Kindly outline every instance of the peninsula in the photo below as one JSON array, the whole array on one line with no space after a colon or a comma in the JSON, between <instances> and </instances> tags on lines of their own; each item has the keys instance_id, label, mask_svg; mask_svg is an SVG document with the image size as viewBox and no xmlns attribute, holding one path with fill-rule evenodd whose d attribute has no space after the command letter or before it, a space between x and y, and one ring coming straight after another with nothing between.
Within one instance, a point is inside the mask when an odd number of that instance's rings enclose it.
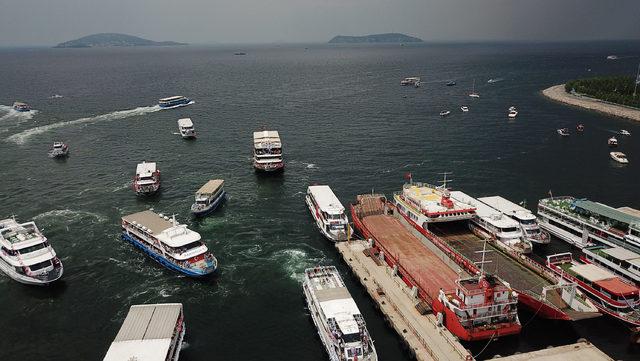
<instances>
[{"instance_id":1,"label":"peninsula","mask_svg":"<svg viewBox=\"0 0 640 361\"><path fill-rule=\"evenodd\" d=\"M125 34L111 33L101 33L99 34L93 34L77 39L58 44L53 48L82 48L105 47L123 47L146 46L165 46L188 45L184 43L169 41L163 41L159 42Z\"/></svg>"},{"instance_id":2,"label":"peninsula","mask_svg":"<svg viewBox=\"0 0 640 361\"><path fill-rule=\"evenodd\" d=\"M329 41L329 43L414 43L423 42L423 40L418 38L399 33L385 33L383 34L376 34L361 36L348 36L340 35L336 36Z\"/></svg>"}]
</instances>

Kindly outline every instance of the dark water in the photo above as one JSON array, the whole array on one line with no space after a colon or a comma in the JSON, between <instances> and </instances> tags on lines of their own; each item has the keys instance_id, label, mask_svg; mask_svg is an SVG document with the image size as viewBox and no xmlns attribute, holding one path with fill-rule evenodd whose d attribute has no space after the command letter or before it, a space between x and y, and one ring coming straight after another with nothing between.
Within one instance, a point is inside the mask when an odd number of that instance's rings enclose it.
<instances>
[{"instance_id":1,"label":"dark water","mask_svg":"<svg viewBox=\"0 0 640 361\"><path fill-rule=\"evenodd\" d=\"M0 217L15 215L21 220L34 219L44 230L66 266L63 281L49 289L29 288L0 276L0 330L0 360L101 360L132 303L183 302L188 324L188 346L181 356L186 360L322 360L326 358L303 303L300 281L304 268L319 264L337 264L367 321L382 360L407 360L399 339L385 324L362 289L351 279L333 247L314 229L302 198L309 183L328 183L345 204L373 189L389 194L401 188L404 172L412 171L414 179L436 182L440 171L454 171L454 186L476 196L497 194L533 205L548 193L584 196L616 206L640 207L640 144L639 124L553 103L542 97L539 90L575 77L614 73L633 74L639 59L638 43L571 44L372 46L279 46L239 48L39 49L0 50L0 120ZM214 280L192 281L165 270L119 239L120 216L151 207L162 213L173 213L201 233L220 260L221 274ZM628 332L622 323L606 318L574 323L540 320L521 310L522 335L469 346L480 358L570 343L584 336L615 358L636 359L640 351L628 344ZM285 145L286 173L275 177L259 177L250 168L251 132L264 125L279 130ZM196 222L188 213L194 191L209 178L224 178L230 199L216 215ZM163 173L162 194L149 200L137 199L129 187L137 161L156 160ZM609 159L606 139L623 127L635 135L619 139L632 164L619 166ZM197 104L176 110L160 111L154 106L158 98L178 94L190 96ZM67 161L52 161L45 156L49 145L56 138L69 142L73 153ZM196 142L183 141L177 134L177 118L191 116L200 135ZM15 99L29 102L39 112L31 116L11 114L9 107ZM555 128L574 128L577 123L586 124L585 134L560 139ZM400 78L419 74L427 84L418 89L398 86ZM506 120L507 107L515 104L521 112L516 120ZM480 99L466 97L474 78ZM450 108L452 115L443 120L437 113ZM551 250L569 249L558 240ZM611 53L623 57L616 61L604 60ZM443 86L448 79L456 79L457 87ZM460 105L469 105L470 113L460 113ZM245 56L233 56L238 49L249 53ZM505 79L488 85L488 78Z\"/></svg>"}]
</instances>

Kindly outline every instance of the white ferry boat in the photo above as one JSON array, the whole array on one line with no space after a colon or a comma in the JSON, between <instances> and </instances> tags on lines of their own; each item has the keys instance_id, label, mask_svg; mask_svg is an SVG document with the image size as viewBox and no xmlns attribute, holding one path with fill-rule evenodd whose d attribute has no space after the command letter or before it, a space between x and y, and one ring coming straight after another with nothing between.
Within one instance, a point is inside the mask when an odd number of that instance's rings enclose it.
<instances>
[{"instance_id":1,"label":"white ferry boat","mask_svg":"<svg viewBox=\"0 0 640 361\"><path fill-rule=\"evenodd\" d=\"M518 222L523 233L523 237L530 242L540 244L550 244L550 237L549 233L541 229L534 214L527 209L504 198L499 196L492 196L479 198L479 200L507 216Z\"/></svg>"},{"instance_id":2,"label":"white ferry boat","mask_svg":"<svg viewBox=\"0 0 640 361\"><path fill-rule=\"evenodd\" d=\"M196 138L196 134L192 120L189 118L183 118L178 120L178 124L180 135L185 139L194 139Z\"/></svg>"},{"instance_id":3,"label":"white ferry boat","mask_svg":"<svg viewBox=\"0 0 640 361\"><path fill-rule=\"evenodd\" d=\"M541 227L557 237L579 248L601 244L612 246L618 246L629 249L640 251L640 217L622 211L597 202L590 201L586 199L577 199L573 197L564 196L541 199L538 204L538 216Z\"/></svg>"},{"instance_id":4,"label":"white ferry boat","mask_svg":"<svg viewBox=\"0 0 640 361\"><path fill-rule=\"evenodd\" d=\"M394 202L398 208L416 223L427 231L429 223L459 221L472 219L476 212L476 208L468 204L451 198L449 190L444 186L434 186L426 183L413 182L403 185L402 191L394 193Z\"/></svg>"},{"instance_id":5,"label":"white ferry boat","mask_svg":"<svg viewBox=\"0 0 640 361\"><path fill-rule=\"evenodd\" d=\"M415 85L420 83L421 79L420 77L408 77L401 80L400 85L405 86L415 86Z\"/></svg>"},{"instance_id":6,"label":"white ferry boat","mask_svg":"<svg viewBox=\"0 0 640 361\"><path fill-rule=\"evenodd\" d=\"M182 96L174 96L170 97L159 99L158 104L161 108L167 109L181 107L186 106L192 104L192 100L186 97Z\"/></svg>"},{"instance_id":7,"label":"white ferry boat","mask_svg":"<svg viewBox=\"0 0 640 361\"><path fill-rule=\"evenodd\" d=\"M14 218L0 220L0 269L11 278L21 283L31 285L47 285L61 278L63 271L63 266L47 239L40 231L33 221L20 224Z\"/></svg>"},{"instance_id":8,"label":"white ferry boat","mask_svg":"<svg viewBox=\"0 0 640 361\"><path fill-rule=\"evenodd\" d=\"M132 305L119 331L102 361L178 361L186 330L186 325L184 319L183 306L179 303L161 304Z\"/></svg>"},{"instance_id":9,"label":"white ferry boat","mask_svg":"<svg viewBox=\"0 0 640 361\"><path fill-rule=\"evenodd\" d=\"M281 171L284 169L284 164L282 154L282 145L278 131L264 131L253 132L254 151L253 149L253 165L256 170L268 172Z\"/></svg>"},{"instance_id":10,"label":"white ferry boat","mask_svg":"<svg viewBox=\"0 0 640 361\"><path fill-rule=\"evenodd\" d=\"M316 185L308 187L305 199L310 212L316 223L316 225L322 234L328 239L332 241L344 241L348 239L349 227L348 219L345 213L345 209L328 185Z\"/></svg>"},{"instance_id":11,"label":"white ferry boat","mask_svg":"<svg viewBox=\"0 0 640 361\"><path fill-rule=\"evenodd\" d=\"M122 227L123 231L122 238L143 251L152 258L167 268L192 277L200 277L212 274L217 268L217 260L202 241L200 234L187 228L185 224L179 224L174 217L170 218L161 214L157 214L149 210L132 214L122 217Z\"/></svg>"},{"instance_id":12,"label":"white ferry boat","mask_svg":"<svg viewBox=\"0 0 640 361\"><path fill-rule=\"evenodd\" d=\"M226 199L226 193L224 189L224 180L218 179L210 180L197 191L195 195L195 201L191 207L191 212L196 216L203 216L216 210L221 203Z\"/></svg>"},{"instance_id":13,"label":"white ferry boat","mask_svg":"<svg viewBox=\"0 0 640 361\"><path fill-rule=\"evenodd\" d=\"M474 198L460 191L451 191L451 198L460 202L471 205L476 208L476 215L471 219L470 228L479 237L491 240L499 247L507 250L525 254L532 252L532 243L524 238L519 223L498 211Z\"/></svg>"},{"instance_id":14,"label":"white ferry boat","mask_svg":"<svg viewBox=\"0 0 640 361\"><path fill-rule=\"evenodd\" d=\"M29 112L31 109L29 105L25 103L16 101L16 102L13 103L13 109L19 112Z\"/></svg>"},{"instance_id":15,"label":"white ferry boat","mask_svg":"<svg viewBox=\"0 0 640 361\"><path fill-rule=\"evenodd\" d=\"M160 186L160 171L157 167L155 162L144 162L138 164L136 170L136 174L134 178L132 186L137 195L149 195L153 194L159 190Z\"/></svg>"},{"instance_id":16,"label":"white ferry boat","mask_svg":"<svg viewBox=\"0 0 640 361\"><path fill-rule=\"evenodd\" d=\"M612 272L618 276L628 281L640 286L640 254L621 247L597 246L583 248L584 255L579 258L584 262L595 264Z\"/></svg>"},{"instance_id":17,"label":"white ferry boat","mask_svg":"<svg viewBox=\"0 0 640 361\"><path fill-rule=\"evenodd\" d=\"M303 290L308 308L321 340L328 354L331 361L377 361L378 357L372 340L362 316L355 302L349 293L335 266L318 266L320 267L306 269L303 284Z\"/></svg>"},{"instance_id":18,"label":"white ferry boat","mask_svg":"<svg viewBox=\"0 0 640 361\"><path fill-rule=\"evenodd\" d=\"M48 153L49 158L63 158L69 155L69 149L68 145L63 142L54 142L52 146L52 147Z\"/></svg>"}]
</instances>

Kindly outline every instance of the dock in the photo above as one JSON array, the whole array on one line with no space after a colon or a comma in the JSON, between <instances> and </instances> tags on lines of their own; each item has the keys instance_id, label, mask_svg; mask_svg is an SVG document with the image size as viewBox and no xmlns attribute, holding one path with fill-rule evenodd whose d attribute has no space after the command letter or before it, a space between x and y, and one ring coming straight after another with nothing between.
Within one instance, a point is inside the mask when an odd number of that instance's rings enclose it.
<instances>
[{"instance_id":1,"label":"dock","mask_svg":"<svg viewBox=\"0 0 640 361\"><path fill-rule=\"evenodd\" d=\"M335 243L337 249L347 264L374 301L389 323L408 346L417 360L467 360L473 357L444 326L439 326L436 317L429 311L423 314L416 308L421 302L401 278L394 275L394 270L370 255L368 241L355 240Z\"/></svg>"},{"instance_id":2,"label":"dock","mask_svg":"<svg viewBox=\"0 0 640 361\"><path fill-rule=\"evenodd\" d=\"M554 347L505 357L497 358L498 360L511 361L580 361L584 360L595 361L612 361L614 360L591 343L583 341L568 345Z\"/></svg>"}]
</instances>

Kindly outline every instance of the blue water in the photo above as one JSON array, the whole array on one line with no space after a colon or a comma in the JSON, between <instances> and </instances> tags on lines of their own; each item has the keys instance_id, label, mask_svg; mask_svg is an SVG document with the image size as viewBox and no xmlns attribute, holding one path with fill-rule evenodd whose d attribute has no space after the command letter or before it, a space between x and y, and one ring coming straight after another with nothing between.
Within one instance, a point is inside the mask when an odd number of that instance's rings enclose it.
<instances>
[{"instance_id":1,"label":"blue water","mask_svg":"<svg viewBox=\"0 0 640 361\"><path fill-rule=\"evenodd\" d=\"M0 217L15 215L21 220L34 219L47 235L66 267L61 283L45 289L28 288L0 276L0 329L0 360L101 360L132 303L181 302L185 305L189 345L180 358L186 360L322 360L327 359L304 305L300 282L304 268L319 264L338 265L369 326L382 360L407 360L400 340L386 324L361 287L351 278L334 248L315 230L302 198L308 184L328 183L345 205L359 193L399 191L406 171L416 180L436 182L444 170L453 172L453 186L475 196L499 195L534 206L546 194L584 196L615 206L639 207L640 124L555 103L541 96L540 90L573 78L606 74L633 74L640 59L637 43L363 45L314 45L100 49L0 49L0 141ZM120 216L149 208L175 216L200 232L221 263L218 278L196 282L167 271L119 238ZM468 346L481 358L575 342L585 337L616 359L637 359L640 350L628 344L629 331L620 322L606 318L571 323L541 320L522 310L523 333L518 336ZM279 130L285 146L286 171L280 176L257 176L251 168L251 133L263 126ZM199 221L188 215L194 192L211 178L224 178L229 199L214 215ZM162 193L152 199L137 198L129 186L137 162L156 160L163 175ZM606 140L621 128L635 135L617 139L632 163L622 167L610 160ZM159 111L157 98L183 94L196 102L188 107ZM48 160L46 153L53 140L65 140L72 149L67 161ZM192 117L199 137L196 141L184 141L177 133L177 118ZM561 138L554 131L561 127L573 128L580 122L586 126L584 134ZM420 75L425 83L421 88L399 87L401 77ZM26 101L38 112L17 114L9 109L14 100ZM507 107L517 105L519 114L516 120L507 120ZM474 80L481 99L467 97ZM561 251L570 247L556 240L550 249ZM618 61L604 60L610 53L622 56ZM453 113L444 119L437 114L447 108ZM458 83L453 87L444 86L451 78ZM469 113L459 111L461 105L469 105ZM489 78L504 79L489 85ZM245 50L246 56L232 55Z\"/></svg>"}]
</instances>

